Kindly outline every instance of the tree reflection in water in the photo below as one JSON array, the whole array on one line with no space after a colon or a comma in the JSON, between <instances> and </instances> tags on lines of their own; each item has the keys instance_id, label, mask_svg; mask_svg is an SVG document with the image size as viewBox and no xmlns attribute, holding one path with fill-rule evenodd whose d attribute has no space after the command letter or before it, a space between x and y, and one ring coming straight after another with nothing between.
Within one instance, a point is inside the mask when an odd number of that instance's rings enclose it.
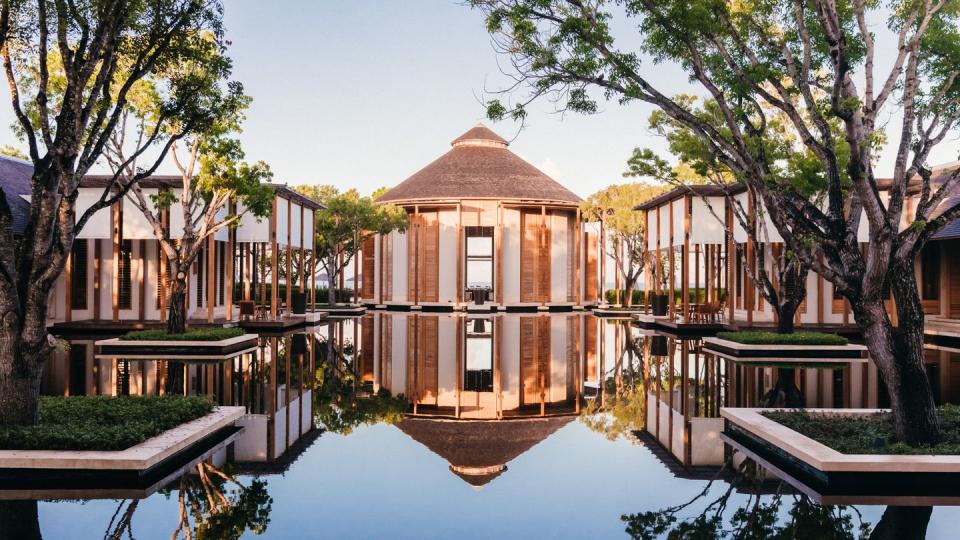
<instances>
[{"instance_id":1,"label":"tree reflection in water","mask_svg":"<svg viewBox=\"0 0 960 540\"><path fill-rule=\"evenodd\" d=\"M172 540L183 538L187 540L218 539L237 539L248 531L259 534L266 531L272 507L272 500L267 491L266 482L255 478L248 486L243 485L230 475L207 463L199 463L193 474L187 474L181 477L176 491L179 513L177 526L171 536ZM107 527L104 539L118 540L126 536L133 539L133 518L140 500L121 500ZM173 496L173 490L163 490L168 499Z\"/></svg>"},{"instance_id":2,"label":"tree reflection in water","mask_svg":"<svg viewBox=\"0 0 960 540\"><path fill-rule=\"evenodd\" d=\"M315 401L314 405L315 417L325 430L348 436L357 426L384 423L393 424L400 421L411 405L403 393L395 396L383 388L374 393L372 381L363 381L359 373L358 359L353 342L347 338L340 338L336 347L319 348L320 356L313 383ZM338 332L342 337L343 331L341 327Z\"/></svg>"},{"instance_id":3,"label":"tree reflection in water","mask_svg":"<svg viewBox=\"0 0 960 540\"><path fill-rule=\"evenodd\" d=\"M603 374L603 400L600 396L585 402L579 420L592 431L602 434L610 440L614 440L644 428L646 401L643 377L644 365L642 352L636 339L629 336L629 326L623 334L625 338L622 342L623 346L616 349L611 375ZM636 438L630 437L631 441L637 442Z\"/></svg>"},{"instance_id":4,"label":"tree reflection in water","mask_svg":"<svg viewBox=\"0 0 960 540\"><path fill-rule=\"evenodd\" d=\"M888 506L875 528L863 520L856 507L840 505L820 505L801 493L783 493L787 486L784 482L777 482L769 495L763 494L763 483L755 463L745 460L735 474L727 473L727 486L717 498L711 498L714 486L724 471L708 483L701 492L685 503L672 507L622 516L628 534L635 539L710 539L729 538L741 540L780 539L872 540L923 539L933 507L906 507ZM739 491L748 493L746 500L736 508L730 508L731 497ZM700 512L684 516L684 512L700 507Z\"/></svg>"}]
</instances>

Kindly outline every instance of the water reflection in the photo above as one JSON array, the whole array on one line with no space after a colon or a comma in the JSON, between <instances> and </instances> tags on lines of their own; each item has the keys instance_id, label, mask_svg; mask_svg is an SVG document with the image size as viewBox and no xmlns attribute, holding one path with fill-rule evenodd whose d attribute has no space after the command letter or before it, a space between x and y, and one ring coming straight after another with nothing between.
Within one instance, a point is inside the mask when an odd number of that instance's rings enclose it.
<instances>
[{"instance_id":1,"label":"water reflection","mask_svg":"<svg viewBox=\"0 0 960 540\"><path fill-rule=\"evenodd\" d=\"M673 537L795 538L922 537L932 507L902 507L903 500L851 496L839 500L817 495L725 448L719 411L723 406L760 406L787 374L775 365L740 364L703 354L699 339L647 332L622 321L605 321L583 313L493 315L374 312L358 318L335 320L323 327L277 336L263 336L253 351L215 362L97 358L91 340L75 340L70 350L52 361L44 378L45 393L128 395L175 393L211 395L219 404L244 406L250 414L244 422L254 444L236 445L231 461L207 460L141 494L97 494L90 492L20 494L43 500L40 514L68 519L77 512L66 500L93 499L82 506L108 537L191 536L234 537L245 531L275 537L297 536L304 518L315 515L341 536L532 536L546 534L545 523L559 523L551 537L603 537L619 532L638 538ZM789 366L791 381L807 407L878 407L886 402L872 364ZM36 501L0 503L0 537L36 537L40 531ZM468 504L478 515L509 516L523 502L513 496L531 485L544 486L543 504L528 504L524 520L475 520L455 510ZM934 352L930 358L944 400L958 394L951 386L952 353ZM420 501L397 506L396 493L412 483L428 486ZM359 511L371 527L360 532L335 523L357 519ZM326 432L314 443L314 424ZM44 528L57 527L62 520L46 520ZM0 488L0 499L18 497Z\"/></svg>"}]
</instances>

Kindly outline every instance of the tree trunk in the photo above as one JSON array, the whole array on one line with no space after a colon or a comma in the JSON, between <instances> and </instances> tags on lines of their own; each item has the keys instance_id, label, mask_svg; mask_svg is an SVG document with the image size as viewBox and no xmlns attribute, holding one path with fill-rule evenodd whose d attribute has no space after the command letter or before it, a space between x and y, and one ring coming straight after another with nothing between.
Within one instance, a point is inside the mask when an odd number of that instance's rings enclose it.
<instances>
[{"instance_id":1,"label":"tree trunk","mask_svg":"<svg viewBox=\"0 0 960 540\"><path fill-rule=\"evenodd\" d=\"M337 279L339 276L339 272L335 271L328 272L328 304L332 305L336 304L336 287Z\"/></svg>"},{"instance_id":2,"label":"tree trunk","mask_svg":"<svg viewBox=\"0 0 960 540\"><path fill-rule=\"evenodd\" d=\"M186 278L181 279L173 279L170 283L167 301L168 305L167 324L167 332L171 334L182 334L186 332L186 313L187 309L186 290Z\"/></svg>"},{"instance_id":3,"label":"tree trunk","mask_svg":"<svg viewBox=\"0 0 960 540\"><path fill-rule=\"evenodd\" d=\"M870 536L870 540L923 540L926 536L927 529L932 510L931 506L910 507L896 506L888 506Z\"/></svg>"},{"instance_id":4,"label":"tree trunk","mask_svg":"<svg viewBox=\"0 0 960 540\"><path fill-rule=\"evenodd\" d=\"M41 378L44 364L51 349L45 345L30 347L25 344L17 330L16 325L5 324L0 334L0 426L19 425L34 425L37 421ZM40 353L30 352L31 349L40 349Z\"/></svg>"},{"instance_id":5,"label":"tree trunk","mask_svg":"<svg viewBox=\"0 0 960 540\"><path fill-rule=\"evenodd\" d=\"M802 408L806 405L802 393L796 383L796 368L777 368L777 380L774 386L766 393L761 401L761 406L765 407L786 408ZM781 298L777 308L777 332L781 334L790 334L794 332L794 324L798 303L791 299L785 299Z\"/></svg>"},{"instance_id":6,"label":"tree trunk","mask_svg":"<svg viewBox=\"0 0 960 540\"><path fill-rule=\"evenodd\" d=\"M0 540L33 540L42 538L38 515L38 503L34 500L16 500L12 501L0 501Z\"/></svg>"},{"instance_id":7,"label":"tree trunk","mask_svg":"<svg viewBox=\"0 0 960 540\"><path fill-rule=\"evenodd\" d=\"M864 332L864 340L870 355L877 366L890 397L897 439L902 442L915 446L936 444L940 438L940 428L932 392L926 373L923 356L923 333L924 319L912 263L891 263L888 274L896 302L899 326L894 328L881 298L851 303L857 321Z\"/></svg>"},{"instance_id":8,"label":"tree trunk","mask_svg":"<svg viewBox=\"0 0 960 540\"><path fill-rule=\"evenodd\" d=\"M625 292L624 290L625 297L623 303L627 308L632 307L632 295L634 288L633 284L628 283L625 287Z\"/></svg>"}]
</instances>

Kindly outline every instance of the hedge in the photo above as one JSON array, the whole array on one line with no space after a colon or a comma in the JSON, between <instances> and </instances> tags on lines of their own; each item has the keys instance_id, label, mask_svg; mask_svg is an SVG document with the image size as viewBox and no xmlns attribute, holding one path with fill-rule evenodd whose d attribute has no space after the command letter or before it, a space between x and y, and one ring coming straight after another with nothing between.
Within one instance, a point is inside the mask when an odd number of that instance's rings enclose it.
<instances>
[{"instance_id":1,"label":"hedge","mask_svg":"<svg viewBox=\"0 0 960 540\"><path fill-rule=\"evenodd\" d=\"M715 335L719 338L743 344L756 345L846 345L849 341L841 336L834 334L804 331L787 334L782 334L770 331L742 331L738 332L719 332Z\"/></svg>"},{"instance_id":2,"label":"hedge","mask_svg":"<svg viewBox=\"0 0 960 540\"><path fill-rule=\"evenodd\" d=\"M702 287L699 291L692 289L688 290L689 301L693 303L702 302L706 300L706 291ZM645 304L645 291L641 289L634 289L632 292L632 305L641 305ZM608 303L617 303L617 289L609 289L605 291L605 298ZM682 298L682 289L674 289L673 294L674 302L681 302ZM622 303L626 293L624 289L619 289L620 302ZM718 293L721 301L725 298L725 289L721 288ZM664 291L664 294L669 294L669 291Z\"/></svg>"},{"instance_id":3,"label":"hedge","mask_svg":"<svg viewBox=\"0 0 960 540\"><path fill-rule=\"evenodd\" d=\"M185 334L171 334L162 329L153 329L133 331L127 333L118 339L128 341L218 341L238 337L245 334L245 331L241 328L208 327L188 330Z\"/></svg>"},{"instance_id":4,"label":"hedge","mask_svg":"<svg viewBox=\"0 0 960 540\"><path fill-rule=\"evenodd\" d=\"M42 396L39 405L39 421L37 425L26 427L18 426L0 427L0 449L11 450L121 450L131 447L174 427L209 414L215 408L208 397L164 395L160 396L121 397L95 396Z\"/></svg>"}]
</instances>

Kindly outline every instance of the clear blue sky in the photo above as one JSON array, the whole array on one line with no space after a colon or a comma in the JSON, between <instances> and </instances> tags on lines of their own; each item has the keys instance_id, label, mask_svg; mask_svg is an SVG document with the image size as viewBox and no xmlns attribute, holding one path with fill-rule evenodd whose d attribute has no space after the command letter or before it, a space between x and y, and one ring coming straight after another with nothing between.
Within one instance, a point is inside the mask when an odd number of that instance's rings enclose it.
<instances>
[{"instance_id":1,"label":"clear blue sky","mask_svg":"<svg viewBox=\"0 0 960 540\"><path fill-rule=\"evenodd\" d=\"M237 78L254 99L242 137L250 159L269 162L278 181L289 183L324 183L357 188L364 193L399 182L446 151L450 141L485 116L481 103L485 90L502 89L508 80L502 75L479 12L451 0L354 0L347 2L229 0L226 4L226 26ZM662 148L661 141L646 131L650 106L605 104L599 114L590 116L556 114L547 101L535 105L523 131L508 121L490 126L512 142L511 149L583 197L622 178L625 163L635 145ZM674 66L653 66L651 80L668 93L691 92L686 75ZM935 163L955 160L960 146L954 139L943 144L931 161ZM11 125L13 118L3 90L0 126ZM878 163L878 174L891 172L889 151ZM11 130L0 130L0 144L17 144ZM620 26L620 36L637 36L629 26Z\"/></svg>"}]
</instances>

